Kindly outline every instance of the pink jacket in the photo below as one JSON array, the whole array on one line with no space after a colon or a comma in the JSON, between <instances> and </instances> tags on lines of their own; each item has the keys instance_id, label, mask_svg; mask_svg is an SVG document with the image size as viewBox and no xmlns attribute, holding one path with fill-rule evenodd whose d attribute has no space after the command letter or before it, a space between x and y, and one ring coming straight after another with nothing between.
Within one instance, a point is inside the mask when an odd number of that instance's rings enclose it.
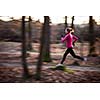
<instances>
[{"instance_id":1,"label":"pink jacket","mask_svg":"<svg viewBox=\"0 0 100 100\"><path fill-rule=\"evenodd\" d=\"M69 32L66 36L61 38L61 39L62 42L66 41L66 47L69 48L73 47L73 42L75 42L79 39L74 35L73 35L70 33Z\"/></svg>"}]
</instances>

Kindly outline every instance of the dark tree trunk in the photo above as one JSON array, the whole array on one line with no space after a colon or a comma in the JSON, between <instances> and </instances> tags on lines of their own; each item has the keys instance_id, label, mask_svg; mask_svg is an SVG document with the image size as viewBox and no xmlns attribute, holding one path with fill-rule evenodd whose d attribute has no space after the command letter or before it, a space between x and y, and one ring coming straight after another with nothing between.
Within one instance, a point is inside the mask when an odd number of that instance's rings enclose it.
<instances>
[{"instance_id":1,"label":"dark tree trunk","mask_svg":"<svg viewBox=\"0 0 100 100\"><path fill-rule=\"evenodd\" d=\"M65 16L65 30L68 26L67 21L67 16Z\"/></svg>"},{"instance_id":2,"label":"dark tree trunk","mask_svg":"<svg viewBox=\"0 0 100 100\"><path fill-rule=\"evenodd\" d=\"M29 74L27 66L26 55L27 57L26 50L26 41L25 28L25 16L22 16L22 65L24 70L23 75L25 78L29 76Z\"/></svg>"},{"instance_id":3,"label":"dark tree trunk","mask_svg":"<svg viewBox=\"0 0 100 100\"><path fill-rule=\"evenodd\" d=\"M45 28L45 16L44 19L44 23L42 28L42 32L40 42L40 51L38 60L37 64L36 75L36 80L40 80L41 78L41 72L43 59L43 50L44 52L43 48L44 50L45 38L45 33L46 35Z\"/></svg>"},{"instance_id":4,"label":"dark tree trunk","mask_svg":"<svg viewBox=\"0 0 100 100\"><path fill-rule=\"evenodd\" d=\"M93 16L89 16L89 37L90 47L89 52L89 56L97 56L95 52L95 40L94 29L94 25Z\"/></svg>"},{"instance_id":5,"label":"dark tree trunk","mask_svg":"<svg viewBox=\"0 0 100 100\"><path fill-rule=\"evenodd\" d=\"M49 16L44 16L44 20L45 18L44 22L44 26L45 40L44 48L43 55L43 61L47 62L51 62L50 49L50 34L51 34L50 30L50 26L49 23L50 25L50 20Z\"/></svg>"},{"instance_id":6,"label":"dark tree trunk","mask_svg":"<svg viewBox=\"0 0 100 100\"><path fill-rule=\"evenodd\" d=\"M74 16L72 16L72 21L71 28L75 29L74 28Z\"/></svg>"},{"instance_id":7,"label":"dark tree trunk","mask_svg":"<svg viewBox=\"0 0 100 100\"><path fill-rule=\"evenodd\" d=\"M28 37L27 42L27 50L32 51L33 50L32 45L32 25L31 27L32 21L31 16L29 16L29 26L28 35L27 39Z\"/></svg>"}]
</instances>

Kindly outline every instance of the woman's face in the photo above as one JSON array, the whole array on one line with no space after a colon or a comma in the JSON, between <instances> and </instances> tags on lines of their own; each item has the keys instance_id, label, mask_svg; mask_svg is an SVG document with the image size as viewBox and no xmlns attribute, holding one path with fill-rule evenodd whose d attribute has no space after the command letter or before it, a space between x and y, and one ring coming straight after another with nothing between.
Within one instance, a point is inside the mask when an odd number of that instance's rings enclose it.
<instances>
[{"instance_id":1,"label":"woman's face","mask_svg":"<svg viewBox=\"0 0 100 100\"><path fill-rule=\"evenodd\" d=\"M70 33L70 29L67 29L67 32Z\"/></svg>"}]
</instances>

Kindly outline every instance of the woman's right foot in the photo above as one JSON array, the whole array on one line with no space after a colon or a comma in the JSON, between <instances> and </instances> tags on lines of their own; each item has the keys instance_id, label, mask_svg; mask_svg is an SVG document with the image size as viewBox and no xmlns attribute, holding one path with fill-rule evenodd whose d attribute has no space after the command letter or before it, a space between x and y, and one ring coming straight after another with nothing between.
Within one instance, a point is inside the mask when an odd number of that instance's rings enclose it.
<instances>
[{"instance_id":1,"label":"woman's right foot","mask_svg":"<svg viewBox=\"0 0 100 100\"><path fill-rule=\"evenodd\" d=\"M61 66L65 66L62 64L57 64L56 67Z\"/></svg>"}]
</instances>

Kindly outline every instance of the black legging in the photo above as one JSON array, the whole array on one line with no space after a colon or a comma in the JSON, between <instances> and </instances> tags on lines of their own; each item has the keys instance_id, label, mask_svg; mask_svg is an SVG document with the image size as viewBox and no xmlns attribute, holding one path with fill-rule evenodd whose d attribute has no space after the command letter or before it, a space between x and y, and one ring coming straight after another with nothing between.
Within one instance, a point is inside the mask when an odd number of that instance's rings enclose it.
<instances>
[{"instance_id":1,"label":"black legging","mask_svg":"<svg viewBox=\"0 0 100 100\"><path fill-rule=\"evenodd\" d=\"M61 62L62 65L64 61L65 61L66 57L69 53L75 58L79 59L83 61L85 59L81 57L76 55L75 54L73 50L73 48L68 48L65 52L63 56L63 58Z\"/></svg>"}]
</instances>

